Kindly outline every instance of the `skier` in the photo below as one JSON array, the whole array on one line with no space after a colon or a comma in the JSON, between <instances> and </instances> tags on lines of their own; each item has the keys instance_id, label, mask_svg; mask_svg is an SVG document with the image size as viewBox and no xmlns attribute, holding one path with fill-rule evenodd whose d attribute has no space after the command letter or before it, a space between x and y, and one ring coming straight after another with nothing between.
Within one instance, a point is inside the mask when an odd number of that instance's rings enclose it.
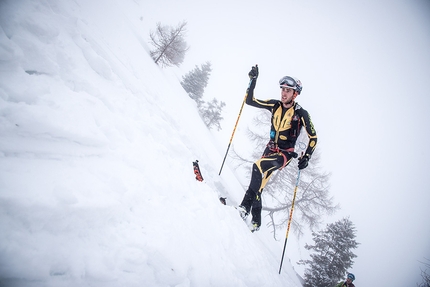
<instances>
[{"instance_id":1,"label":"skier","mask_svg":"<svg viewBox=\"0 0 430 287\"><path fill-rule=\"evenodd\" d=\"M295 100L302 90L302 85L299 80L289 76L283 77L279 82L281 90L281 100L260 100L254 98L254 90L259 73L258 65L251 68L253 69L249 72L250 82L247 92L246 103L251 106L268 110L272 113L270 136L270 140L265 149L261 158L253 164L250 184L238 209L243 220L245 220L251 211L252 216L251 227L252 232L259 230L261 223L261 211L262 207L261 194L270 177L274 171L281 169L289 164L293 157L297 157L297 153L294 152L294 147L302 126L305 128L309 138L309 142L306 150L303 156L299 159L298 168L302 169L306 168L317 143L317 135L308 113Z\"/></svg>"},{"instance_id":2,"label":"skier","mask_svg":"<svg viewBox=\"0 0 430 287\"><path fill-rule=\"evenodd\" d=\"M354 274L350 273L348 273L347 278L345 282L341 282L334 287L354 287L356 286L352 283L355 279L355 278Z\"/></svg>"}]
</instances>

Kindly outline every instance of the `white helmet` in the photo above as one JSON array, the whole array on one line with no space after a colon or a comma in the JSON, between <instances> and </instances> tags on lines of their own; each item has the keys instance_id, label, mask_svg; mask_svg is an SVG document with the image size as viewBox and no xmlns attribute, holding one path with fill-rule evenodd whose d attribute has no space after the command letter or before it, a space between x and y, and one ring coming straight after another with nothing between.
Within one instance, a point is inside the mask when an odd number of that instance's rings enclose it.
<instances>
[{"instance_id":1,"label":"white helmet","mask_svg":"<svg viewBox=\"0 0 430 287\"><path fill-rule=\"evenodd\" d=\"M303 88L301 81L296 78L288 76L284 76L286 77L281 78L279 82L281 88L286 87L291 88L295 90L300 94Z\"/></svg>"}]
</instances>

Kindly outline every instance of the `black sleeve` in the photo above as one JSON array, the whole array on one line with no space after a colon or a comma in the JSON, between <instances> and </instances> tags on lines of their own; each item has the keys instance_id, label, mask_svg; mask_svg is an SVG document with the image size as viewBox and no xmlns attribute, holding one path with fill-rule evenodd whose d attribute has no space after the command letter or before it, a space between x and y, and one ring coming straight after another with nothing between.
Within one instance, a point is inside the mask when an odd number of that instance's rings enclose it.
<instances>
[{"instance_id":1,"label":"black sleeve","mask_svg":"<svg viewBox=\"0 0 430 287\"><path fill-rule=\"evenodd\" d=\"M309 142L306 151L305 155L307 155L310 159L316 147L317 141L317 135L313 124L311 120L311 118L309 114L306 110L302 109L300 109L300 116L302 124L306 131L309 139Z\"/></svg>"},{"instance_id":2,"label":"black sleeve","mask_svg":"<svg viewBox=\"0 0 430 287\"><path fill-rule=\"evenodd\" d=\"M273 107L278 101L276 100L263 100L255 99L254 96L254 90L256 83L257 78L256 80L255 78L250 81L250 82L249 86L247 90L246 99L246 104L247 104L254 107L267 109L267 110L271 111Z\"/></svg>"}]
</instances>

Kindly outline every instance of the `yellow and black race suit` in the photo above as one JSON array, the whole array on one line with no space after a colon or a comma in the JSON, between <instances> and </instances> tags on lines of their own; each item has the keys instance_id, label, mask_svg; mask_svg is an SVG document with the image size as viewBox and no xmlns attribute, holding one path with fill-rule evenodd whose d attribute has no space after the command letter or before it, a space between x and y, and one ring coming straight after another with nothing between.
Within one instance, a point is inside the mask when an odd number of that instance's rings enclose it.
<instances>
[{"instance_id":1,"label":"yellow and black race suit","mask_svg":"<svg viewBox=\"0 0 430 287\"><path fill-rule=\"evenodd\" d=\"M281 101L272 99L270 100L263 100L255 99L253 95L253 89L255 86L255 78L249 87L246 99L246 103L254 107L266 109L272 113L270 136L270 140L272 141L282 150L294 149L297 138L299 136L301 127L304 127L309 137L309 142L305 153L310 158L316 146L317 140L317 135L308 112L301 107L297 102L290 108L284 108Z\"/></svg>"},{"instance_id":2,"label":"yellow and black race suit","mask_svg":"<svg viewBox=\"0 0 430 287\"><path fill-rule=\"evenodd\" d=\"M294 103L292 107L288 108L284 107L281 101L272 99L270 100L263 100L255 99L253 91L257 79L253 79L247 91L246 103L254 107L266 109L272 113L270 135L270 141L261 158L254 163L252 170L252 175L250 184L248 189L241 204L248 212L252 211L252 221L259 226L261 223L261 193L273 172L288 165L294 155L294 148L302 127L307 133L309 141L305 154L309 159L316 147L317 139L317 135L308 112L301 107L298 103Z\"/></svg>"}]
</instances>

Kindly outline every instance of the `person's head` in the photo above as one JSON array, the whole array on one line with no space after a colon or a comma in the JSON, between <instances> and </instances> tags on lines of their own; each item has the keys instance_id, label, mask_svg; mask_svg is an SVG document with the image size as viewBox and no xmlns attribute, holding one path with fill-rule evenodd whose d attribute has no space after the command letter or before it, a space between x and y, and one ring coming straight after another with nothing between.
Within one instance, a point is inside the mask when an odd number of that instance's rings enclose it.
<instances>
[{"instance_id":1,"label":"person's head","mask_svg":"<svg viewBox=\"0 0 430 287\"><path fill-rule=\"evenodd\" d=\"M288 76L284 76L286 77L281 78L279 82L281 90L281 102L285 105L291 104L295 99L301 92L303 87L302 86L301 81L293 77Z\"/></svg>"},{"instance_id":2,"label":"person's head","mask_svg":"<svg viewBox=\"0 0 430 287\"><path fill-rule=\"evenodd\" d=\"M346 283L352 283L355 279L355 278L354 274L350 273L348 273L346 281L348 282Z\"/></svg>"}]
</instances>

